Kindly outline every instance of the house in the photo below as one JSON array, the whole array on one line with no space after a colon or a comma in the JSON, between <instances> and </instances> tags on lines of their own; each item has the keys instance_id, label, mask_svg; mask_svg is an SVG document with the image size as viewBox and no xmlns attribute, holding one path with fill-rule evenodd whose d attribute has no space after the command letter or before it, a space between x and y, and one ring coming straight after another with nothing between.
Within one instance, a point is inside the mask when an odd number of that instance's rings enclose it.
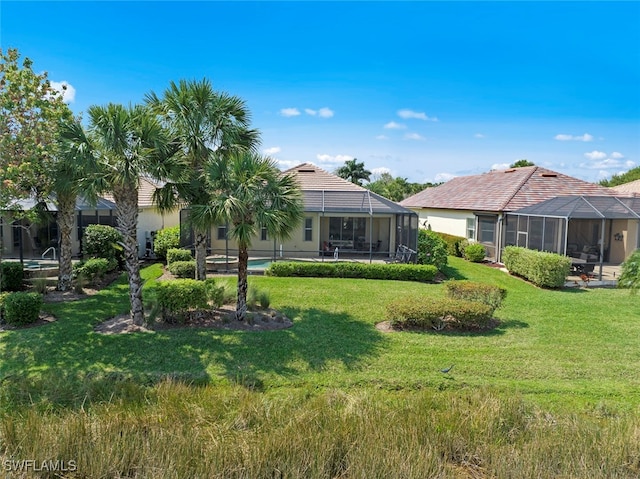
<instances>
[{"instance_id":1,"label":"house","mask_svg":"<svg viewBox=\"0 0 640 479\"><path fill-rule=\"evenodd\" d=\"M52 259L58 256L58 229L56 221L57 207L52 201L47 203L46 213L41 216L41 220L32 224L24 220L17 222L11 221L10 213L0 214L0 243L3 247L3 255L7 257L42 258ZM179 224L179 212L161 213L156 210L152 200L153 193L157 186L152 180L141 178L138 199L139 204L138 233L139 257L144 256L148 239L151 244L156 230ZM116 206L111 195L104 195L93 205L80 196L76 202L76 214L72 236L72 254L79 257L82 252L82 238L85 227L94 224L116 226ZM31 200L24 200L19 202L21 209L26 210L33 208L36 204Z\"/></svg>"},{"instance_id":2,"label":"house","mask_svg":"<svg viewBox=\"0 0 640 479\"><path fill-rule=\"evenodd\" d=\"M618 194L630 196L640 196L640 179L633 181L627 183L610 188Z\"/></svg>"},{"instance_id":3,"label":"house","mask_svg":"<svg viewBox=\"0 0 640 479\"><path fill-rule=\"evenodd\" d=\"M618 195L616 191L538 166L531 166L490 172L478 175L457 177L439 186L427 189L404 200L399 204L416 212L419 216L420 227L429 227L433 230L463 237L482 243L486 249L488 258L497 261L501 260L501 252L506 245L515 244L550 251L566 251L568 243L575 238L576 248L582 250L587 245L590 251L597 247L602 227L600 219L577 222L572 222L565 238L563 248L558 248L559 236L553 238L550 228L543 233L544 241L538 245L538 233L518 236L518 232L524 231L519 225L514 227L515 215L506 215L560 196L596 197L603 196L612 197ZM606 229L614 236L617 225L610 224ZM636 221L631 217L626 228L633 230ZM625 250L626 255L634 247L631 243ZM569 228L566 221L563 226L558 224L558 233L562 227ZM604 238L607 242L613 238Z\"/></svg>"},{"instance_id":4,"label":"house","mask_svg":"<svg viewBox=\"0 0 640 479\"><path fill-rule=\"evenodd\" d=\"M339 257L369 258L393 256L399 248L408 248L415 251L417 244L417 216L414 212L363 187L353 184L310 163L303 163L284 172L295 176L303 194L304 208L304 220L289 240L281 241L268 236L266 229L262 229L258 237L253 240L250 252L251 257L316 257L333 256L337 248ZM237 246L227 237L225 225L218 225L212 229L210 244L211 253L215 255L237 255ZM184 246L194 244L190 235L181 239ZM182 210L181 225L187 222L188 211Z\"/></svg>"},{"instance_id":5,"label":"house","mask_svg":"<svg viewBox=\"0 0 640 479\"><path fill-rule=\"evenodd\" d=\"M167 212L159 212L153 200L154 191L162 185L150 178L142 177L140 179L138 194L138 224L137 229L138 251L139 257L143 257L146 253L148 246L153 250L153 243L156 231L166 228L175 226L180 224L180 214L179 210ZM103 198L113 201L113 197L107 193Z\"/></svg>"}]
</instances>

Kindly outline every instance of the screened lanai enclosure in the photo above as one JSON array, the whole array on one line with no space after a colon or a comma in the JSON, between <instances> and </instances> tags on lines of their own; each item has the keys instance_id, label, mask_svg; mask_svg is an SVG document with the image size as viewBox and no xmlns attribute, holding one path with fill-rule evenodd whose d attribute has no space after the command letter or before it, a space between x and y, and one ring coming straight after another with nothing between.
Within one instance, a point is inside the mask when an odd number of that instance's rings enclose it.
<instances>
[{"instance_id":1,"label":"screened lanai enclosure","mask_svg":"<svg viewBox=\"0 0 640 479\"><path fill-rule=\"evenodd\" d=\"M610 196L564 196L554 198L529 207L505 214L503 229L505 246L514 245L542 251L557 253L571 257L574 269L579 272L590 273L599 265L601 270L603 263L620 264L636 249L640 246L640 198L636 197L629 198Z\"/></svg>"}]
</instances>

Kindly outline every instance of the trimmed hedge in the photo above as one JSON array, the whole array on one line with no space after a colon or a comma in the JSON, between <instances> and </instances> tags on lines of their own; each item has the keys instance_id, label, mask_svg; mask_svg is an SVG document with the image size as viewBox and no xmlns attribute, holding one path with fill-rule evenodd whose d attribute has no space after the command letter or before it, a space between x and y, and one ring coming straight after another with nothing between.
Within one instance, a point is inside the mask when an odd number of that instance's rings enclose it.
<instances>
[{"instance_id":1,"label":"trimmed hedge","mask_svg":"<svg viewBox=\"0 0 640 479\"><path fill-rule=\"evenodd\" d=\"M439 232L435 232L438 236L444 240L447 246L447 253L452 256L463 257L463 249L467 239L463 237Z\"/></svg>"},{"instance_id":2,"label":"trimmed hedge","mask_svg":"<svg viewBox=\"0 0 640 479\"><path fill-rule=\"evenodd\" d=\"M553 253L544 252L513 246L507 246L504 250L502 258L506 268L513 274L523 277L537 286L551 288L558 288L563 287L570 272L571 268L571 258Z\"/></svg>"},{"instance_id":3,"label":"trimmed hedge","mask_svg":"<svg viewBox=\"0 0 640 479\"><path fill-rule=\"evenodd\" d=\"M208 305L207 283L203 281L197 281L194 279L178 279L180 280L162 281L157 283L156 297L164 320L168 322L184 322L186 318L186 313L192 309L206 309Z\"/></svg>"},{"instance_id":4,"label":"trimmed hedge","mask_svg":"<svg viewBox=\"0 0 640 479\"><path fill-rule=\"evenodd\" d=\"M191 260L187 261L176 261L171 263L167 265L167 269L175 276L179 278L187 278L191 279L195 278L196 263L195 260Z\"/></svg>"},{"instance_id":5,"label":"trimmed hedge","mask_svg":"<svg viewBox=\"0 0 640 479\"><path fill-rule=\"evenodd\" d=\"M108 272L112 269L112 264L107 258L91 258L85 262L74 264L74 272L76 277L81 276L85 278L88 282L92 284L97 280L101 279Z\"/></svg>"},{"instance_id":6,"label":"trimmed hedge","mask_svg":"<svg viewBox=\"0 0 640 479\"><path fill-rule=\"evenodd\" d=\"M157 231L154 240L154 252L157 258L161 260L165 260L169 249L179 248L180 244L180 225L175 225L177 226L162 229Z\"/></svg>"},{"instance_id":7,"label":"trimmed hedge","mask_svg":"<svg viewBox=\"0 0 640 479\"><path fill-rule=\"evenodd\" d=\"M445 284L445 288L448 298L479 302L483 303L493 308L493 310L498 309L501 305L507 294L507 290L500 287L488 284L462 280L460 281L450 281Z\"/></svg>"},{"instance_id":8,"label":"trimmed hedge","mask_svg":"<svg viewBox=\"0 0 640 479\"><path fill-rule=\"evenodd\" d=\"M481 302L447 298L422 298L419 302L413 297L407 297L388 303L386 310L386 318L394 329L427 329L442 330L448 325L458 329L473 328L477 329L486 327L492 319L494 308Z\"/></svg>"},{"instance_id":9,"label":"trimmed hedge","mask_svg":"<svg viewBox=\"0 0 640 479\"><path fill-rule=\"evenodd\" d=\"M167 265L179 261L189 261L193 260L190 250L176 248L172 248L166 251L166 255Z\"/></svg>"},{"instance_id":10,"label":"trimmed hedge","mask_svg":"<svg viewBox=\"0 0 640 479\"><path fill-rule=\"evenodd\" d=\"M486 255L486 251L484 245L477 243L471 243L464 246L463 253L464 258L468 261L478 263L483 261Z\"/></svg>"},{"instance_id":11,"label":"trimmed hedge","mask_svg":"<svg viewBox=\"0 0 640 479\"><path fill-rule=\"evenodd\" d=\"M0 291L19 291L23 289L24 274L23 265L18 262L0 262L0 268L2 268Z\"/></svg>"},{"instance_id":12,"label":"trimmed hedge","mask_svg":"<svg viewBox=\"0 0 640 479\"><path fill-rule=\"evenodd\" d=\"M4 321L8 324L20 326L33 323L38 320L43 301L41 294L30 292L15 292L6 296L3 301L4 315Z\"/></svg>"},{"instance_id":13,"label":"trimmed hedge","mask_svg":"<svg viewBox=\"0 0 640 479\"><path fill-rule=\"evenodd\" d=\"M409 281L428 282L433 281L438 271L436 267L432 265L398 264L370 264L351 262L274 262L265 271L265 275L284 277L320 277L353 278Z\"/></svg>"}]
</instances>

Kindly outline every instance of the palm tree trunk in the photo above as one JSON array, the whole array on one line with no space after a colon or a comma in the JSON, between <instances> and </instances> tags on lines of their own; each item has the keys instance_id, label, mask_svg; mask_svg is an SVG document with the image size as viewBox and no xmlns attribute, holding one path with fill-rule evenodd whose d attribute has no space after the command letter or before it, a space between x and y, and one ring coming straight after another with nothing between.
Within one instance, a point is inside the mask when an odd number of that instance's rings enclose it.
<instances>
[{"instance_id":1,"label":"palm tree trunk","mask_svg":"<svg viewBox=\"0 0 640 479\"><path fill-rule=\"evenodd\" d=\"M142 297L142 283L140 272L138 253L137 233L138 213L138 193L137 188L124 188L114 189L114 197L116 205L117 219L118 229L123 237L123 245L125 264L129 279L130 311L131 317L134 324L139 326L143 325L145 321Z\"/></svg>"},{"instance_id":2,"label":"palm tree trunk","mask_svg":"<svg viewBox=\"0 0 640 479\"><path fill-rule=\"evenodd\" d=\"M246 246L239 246L238 263L238 276L237 295L236 318L239 321L244 321L246 316L247 308L247 298L248 282L247 278L248 260L248 251Z\"/></svg>"},{"instance_id":3,"label":"palm tree trunk","mask_svg":"<svg viewBox=\"0 0 640 479\"><path fill-rule=\"evenodd\" d=\"M195 229L194 228L195 244L196 275L194 279L204 281L206 278L206 253L207 243L206 245L207 236L206 231Z\"/></svg>"},{"instance_id":4,"label":"palm tree trunk","mask_svg":"<svg viewBox=\"0 0 640 479\"><path fill-rule=\"evenodd\" d=\"M58 193L57 197L58 201L58 208L57 219L59 234L59 268L57 288L58 291L69 291L72 287L72 242L71 238L73 228L76 198L76 194L64 194Z\"/></svg>"}]
</instances>

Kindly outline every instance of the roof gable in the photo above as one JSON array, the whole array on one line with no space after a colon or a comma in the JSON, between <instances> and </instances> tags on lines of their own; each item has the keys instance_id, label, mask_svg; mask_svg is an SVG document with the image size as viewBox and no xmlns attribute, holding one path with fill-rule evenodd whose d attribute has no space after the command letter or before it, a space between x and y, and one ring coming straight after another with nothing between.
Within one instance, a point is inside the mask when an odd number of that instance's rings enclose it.
<instances>
[{"instance_id":1,"label":"roof gable","mask_svg":"<svg viewBox=\"0 0 640 479\"><path fill-rule=\"evenodd\" d=\"M293 174L302 190L347 191L355 191L359 192L368 191L364 187L357 185L338 176L328 172L311 163L304 163L284 171L284 173Z\"/></svg>"},{"instance_id":2,"label":"roof gable","mask_svg":"<svg viewBox=\"0 0 640 479\"><path fill-rule=\"evenodd\" d=\"M411 208L426 208L489 211L495 212L516 210L557 196L574 195L599 195L612 196L616 193L604 187L537 166L494 171L478 175L456 177L439 186L427 189L402 201L400 205Z\"/></svg>"}]
</instances>

